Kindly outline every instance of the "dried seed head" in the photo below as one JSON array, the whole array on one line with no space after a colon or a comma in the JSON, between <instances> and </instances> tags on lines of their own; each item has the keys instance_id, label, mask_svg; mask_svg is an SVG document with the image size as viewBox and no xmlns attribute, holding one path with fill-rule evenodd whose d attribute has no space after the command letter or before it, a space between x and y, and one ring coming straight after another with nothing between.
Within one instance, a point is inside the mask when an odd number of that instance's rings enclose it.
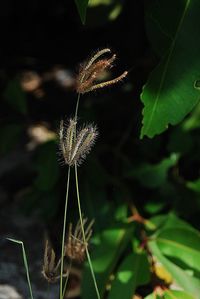
<instances>
[{"instance_id":1,"label":"dried seed head","mask_svg":"<svg viewBox=\"0 0 200 299\"><path fill-rule=\"evenodd\" d=\"M81 66L76 81L76 89L77 93L81 93L82 94L107 86L112 85L120 81L127 76L128 72L126 71L120 75L120 76L114 79L97 84L96 81L102 74L104 70L112 67L113 63L116 58L115 54L110 57L112 58L103 59L99 59L101 56L109 52L110 54L111 50L107 48L99 51L94 55L90 58L90 60Z\"/></svg>"},{"instance_id":2,"label":"dried seed head","mask_svg":"<svg viewBox=\"0 0 200 299\"><path fill-rule=\"evenodd\" d=\"M63 121L61 121L60 126L60 134L59 132L60 140L60 148L61 148L65 163L69 165L70 166L74 166L76 162L79 166L85 157L90 151L98 135L98 133L96 127L91 125L88 125L77 131L76 126L76 122L74 119L70 119L68 125L66 126L65 127Z\"/></svg>"},{"instance_id":3,"label":"dried seed head","mask_svg":"<svg viewBox=\"0 0 200 299\"><path fill-rule=\"evenodd\" d=\"M57 263L56 262L56 258L54 250L50 246L48 240L46 240L45 248L43 265L42 274L46 280L50 283L55 283L60 277L60 270L61 258L59 259ZM69 273L69 271L65 271L67 272L63 272L63 277L68 277Z\"/></svg>"},{"instance_id":4,"label":"dried seed head","mask_svg":"<svg viewBox=\"0 0 200 299\"><path fill-rule=\"evenodd\" d=\"M56 258L55 253L53 249L49 246L49 243L47 239L45 246L44 259L42 273L45 279L50 283L55 283L60 277L59 269L60 263L60 259L57 264L55 260Z\"/></svg>"},{"instance_id":5,"label":"dried seed head","mask_svg":"<svg viewBox=\"0 0 200 299\"><path fill-rule=\"evenodd\" d=\"M74 260L80 263L80 262L84 261L86 248L88 245L89 240L92 234L92 226L94 222L95 221L91 221L88 226L85 230L85 242L84 241L81 226L80 220L79 220L72 235L72 224L70 223L69 227L68 236L65 248L65 253L68 258L72 260ZM83 226L85 226L87 222L87 219L83 219Z\"/></svg>"}]
</instances>

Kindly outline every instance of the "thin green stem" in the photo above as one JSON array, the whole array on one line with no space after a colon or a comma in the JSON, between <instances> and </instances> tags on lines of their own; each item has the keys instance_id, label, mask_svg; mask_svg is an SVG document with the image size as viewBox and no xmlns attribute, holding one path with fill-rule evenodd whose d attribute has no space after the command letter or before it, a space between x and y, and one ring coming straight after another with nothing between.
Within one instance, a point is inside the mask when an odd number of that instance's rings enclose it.
<instances>
[{"instance_id":1,"label":"thin green stem","mask_svg":"<svg viewBox=\"0 0 200 299\"><path fill-rule=\"evenodd\" d=\"M27 280L30 294L30 298L33 299L33 295L32 290L30 277L29 273L29 269L26 253L23 241L10 238L8 238L6 239L14 243L19 244L21 245L22 249L22 253L24 264L25 267Z\"/></svg>"},{"instance_id":2,"label":"thin green stem","mask_svg":"<svg viewBox=\"0 0 200 299\"><path fill-rule=\"evenodd\" d=\"M29 269L27 259L25 250L23 242L22 243L22 248L24 259L25 268L27 269L26 274L29 288L30 294L31 299L33 299L33 295L32 290L30 279L29 273Z\"/></svg>"},{"instance_id":3,"label":"thin green stem","mask_svg":"<svg viewBox=\"0 0 200 299\"><path fill-rule=\"evenodd\" d=\"M80 200L79 189L78 178L77 169L77 165L75 162L75 176L76 184L77 198L79 214L80 219L81 227L83 238L83 240L86 246L86 253L90 269L94 284L97 296L98 299L100 299L100 295L97 284L93 268L90 256L87 245L85 234L83 223L81 207Z\"/></svg>"},{"instance_id":4,"label":"thin green stem","mask_svg":"<svg viewBox=\"0 0 200 299\"><path fill-rule=\"evenodd\" d=\"M65 282L63 290L63 296L62 294L63 298L64 299L65 297L66 289L69 278L70 273L72 265L72 261L70 260L68 271L68 272Z\"/></svg>"},{"instance_id":5,"label":"thin green stem","mask_svg":"<svg viewBox=\"0 0 200 299\"><path fill-rule=\"evenodd\" d=\"M77 121L78 110L80 97L81 96L79 92L77 99L77 101L75 111L75 121Z\"/></svg>"},{"instance_id":6,"label":"thin green stem","mask_svg":"<svg viewBox=\"0 0 200 299\"><path fill-rule=\"evenodd\" d=\"M65 205L64 214L63 226L62 235L62 241L61 258L60 276L60 299L62 299L63 289L63 276L64 258L64 248L65 244L66 226L66 218L67 214L68 200L69 191L70 173L70 165L68 168L67 184L66 195Z\"/></svg>"}]
</instances>

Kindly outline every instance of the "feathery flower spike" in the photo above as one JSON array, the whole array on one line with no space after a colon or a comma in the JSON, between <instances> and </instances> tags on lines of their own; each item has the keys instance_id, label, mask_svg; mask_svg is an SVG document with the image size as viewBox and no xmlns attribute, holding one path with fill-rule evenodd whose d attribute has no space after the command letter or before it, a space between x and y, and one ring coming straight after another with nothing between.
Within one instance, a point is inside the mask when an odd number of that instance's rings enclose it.
<instances>
[{"instance_id":1,"label":"feathery flower spike","mask_svg":"<svg viewBox=\"0 0 200 299\"><path fill-rule=\"evenodd\" d=\"M70 119L67 126L65 126L63 121L61 121L60 126L60 130L59 134L60 140L60 148L61 148L65 163L69 165L70 166L74 166L76 162L78 166L79 165L80 165L82 161L83 161L85 157L90 151L98 135L98 133L96 127L91 125L84 126L83 128L77 131L76 126L76 122L74 119Z\"/></svg>"},{"instance_id":2,"label":"feathery flower spike","mask_svg":"<svg viewBox=\"0 0 200 299\"><path fill-rule=\"evenodd\" d=\"M113 67L113 63L116 58L116 55L114 54L109 58L100 59L101 56L107 53L111 53L111 51L108 47L99 51L94 55L92 56L90 60L82 65L81 66L76 81L76 89L77 93L83 94L91 91L111 85L118 83L120 81L127 76L128 72L127 71L123 72L120 76L111 80L99 83L96 83L96 82L105 69L111 68Z\"/></svg>"}]
</instances>

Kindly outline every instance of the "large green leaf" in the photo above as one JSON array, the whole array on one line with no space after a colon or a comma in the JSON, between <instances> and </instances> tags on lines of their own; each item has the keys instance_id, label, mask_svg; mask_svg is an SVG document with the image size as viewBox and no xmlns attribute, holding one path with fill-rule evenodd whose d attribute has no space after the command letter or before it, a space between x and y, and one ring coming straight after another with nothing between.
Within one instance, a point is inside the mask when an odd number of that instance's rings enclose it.
<instances>
[{"instance_id":1,"label":"large green leaf","mask_svg":"<svg viewBox=\"0 0 200 299\"><path fill-rule=\"evenodd\" d=\"M89 0L75 0L76 5L81 19L82 23L85 24L86 17L86 13Z\"/></svg>"},{"instance_id":2,"label":"large green leaf","mask_svg":"<svg viewBox=\"0 0 200 299\"><path fill-rule=\"evenodd\" d=\"M200 272L200 234L182 227L177 228L172 228L164 229L157 235L156 240L157 244L162 253L167 256L175 259L183 263L190 269L194 269Z\"/></svg>"},{"instance_id":3,"label":"large green leaf","mask_svg":"<svg viewBox=\"0 0 200 299\"><path fill-rule=\"evenodd\" d=\"M130 254L132 255L127 256L121 264L117 272L116 277L112 284L110 293L109 294L108 299L115 299L120 298L122 294L124 299L129 299L133 298L133 296L137 287L148 283L150 279L150 274L149 265L147 257L147 255L143 253L139 254L135 253Z\"/></svg>"},{"instance_id":4,"label":"large green leaf","mask_svg":"<svg viewBox=\"0 0 200 299\"><path fill-rule=\"evenodd\" d=\"M126 248L128 243L132 237L133 233L133 227L128 227L120 228L115 227L107 229L97 236L95 244L95 248L93 248L91 255L93 267L94 269L100 294L102 298L106 289L106 285L109 281L109 278L121 255L123 250ZM88 265L86 265L83 275L82 288L82 299L92 299L96 297L95 291L91 277L90 271Z\"/></svg>"},{"instance_id":5,"label":"large green leaf","mask_svg":"<svg viewBox=\"0 0 200 299\"><path fill-rule=\"evenodd\" d=\"M164 256L164 255L161 251L156 241L157 240L153 240L148 242L149 249L150 249L152 253L162 264L166 269L172 276L176 283L182 287L184 291L191 293L191 295L196 296L197 299L200 293L200 280L190 274Z\"/></svg>"},{"instance_id":6,"label":"large green leaf","mask_svg":"<svg viewBox=\"0 0 200 299\"><path fill-rule=\"evenodd\" d=\"M184 0L184 3L178 22L172 22L177 24L169 50L158 65L151 74L147 83L144 87L141 95L141 99L144 104L143 115L143 126L141 132L141 138L145 135L152 137L157 134L159 134L168 128L169 124L175 125L181 121L192 109L198 102L200 98L200 94L198 88L195 87L196 82L199 78L200 61L199 57L200 49L200 41L199 36L200 20L199 16L200 10L200 0ZM168 0L162 0L160 4L160 12L166 12L168 21L168 25L172 23L171 10L174 9L172 4L170 11ZM162 29L162 19L157 18L160 26Z\"/></svg>"}]
</instances>

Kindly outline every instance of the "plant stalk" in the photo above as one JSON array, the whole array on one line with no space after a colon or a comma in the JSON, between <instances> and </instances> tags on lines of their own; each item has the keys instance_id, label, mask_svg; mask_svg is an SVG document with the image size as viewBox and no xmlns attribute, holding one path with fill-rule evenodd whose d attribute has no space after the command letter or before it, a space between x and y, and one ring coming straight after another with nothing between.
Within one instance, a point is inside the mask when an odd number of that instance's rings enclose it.
<instances>
[{"instance_id":1,"label":"plant stalk","mask_svg":"<svg viewBox=\"0 0 200 299\"><path fill-rule=\"evenodd\" d=\"M72 261L71 260L68 268L68 271L67 278L66 278L63 290L63 296L62 294L63 298L64 299L65 298L66 290L69 278L69 277L71 270L72 265Z\"/></svg>"},{"instance_id":2,"label":"plant stalk","mask_svg":"<svg viewBox=\"0 0 200 299\"><path fill-rule=\"evenodd\" d=\"M86 247L86 253L90 269L94 284L95 289L97 296L98 299L100 299L100 295L97 284L93 268L90 256L88 249L87 243L86 241L84 228L83 223L81 207L80 200L79 189L78 178L77 169L77 165L75 162L75 179L76 183L77 199L79 214L80 221L81 227L83 238L84 243Z\"/></svg>"},{"instance_id":3,"label":"plant stalk","mask_svg":"<svg viewBox=\"0 0 200 299\"><path fill-rule=\"evenodd\" d=\"M68 200L69 191L70 173L70 165L68 168L67 182L66 197L65 201L64 216L63 222L62 239L61 257L60 275L60 297L58 298L62 299L63 297L63 276L64 258L64 248L65 244L66 226L66 218L67 214Z\"/></svg>"}]
</instances>

